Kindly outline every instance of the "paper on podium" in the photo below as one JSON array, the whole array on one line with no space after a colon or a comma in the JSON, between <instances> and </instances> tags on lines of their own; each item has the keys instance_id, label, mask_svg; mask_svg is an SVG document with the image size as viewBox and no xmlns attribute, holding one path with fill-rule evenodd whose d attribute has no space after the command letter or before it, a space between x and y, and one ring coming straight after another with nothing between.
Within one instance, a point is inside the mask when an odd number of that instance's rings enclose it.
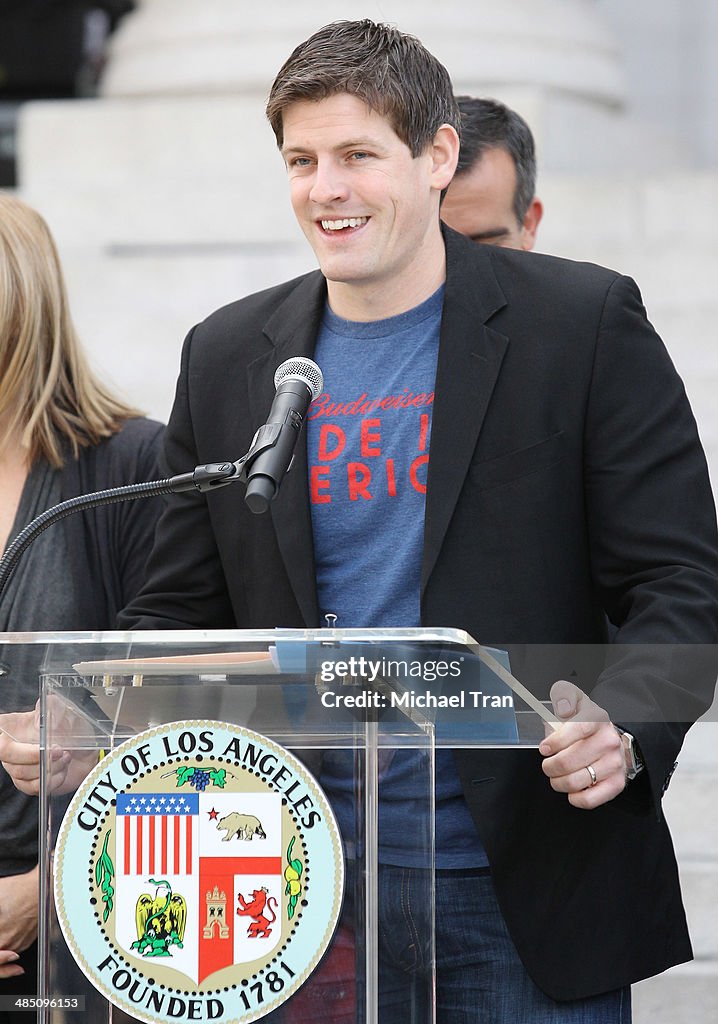
<instances>
[{"instance_id":1,"label":"paper on podium","mask_svg":"<svg viewBox=\"0 0 718 1024\"><path fill-rule=\"evenodd\" d=\"M166 675L170 672L178 675L196 675L200 673L232 675L247 674L274 674L277 670L269 651L246 651L244 652L218 652L142 658L80 662L73 665L74 670L83 675L105 676L118 675L139 676Z\"/></svg>"}]
</instances>

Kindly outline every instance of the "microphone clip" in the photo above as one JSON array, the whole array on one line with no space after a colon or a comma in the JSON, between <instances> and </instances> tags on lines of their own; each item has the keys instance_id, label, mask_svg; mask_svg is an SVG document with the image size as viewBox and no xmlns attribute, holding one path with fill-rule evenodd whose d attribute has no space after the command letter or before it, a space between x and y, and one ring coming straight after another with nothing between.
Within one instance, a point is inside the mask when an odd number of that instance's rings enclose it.
<instances>
[{"instance_id":1,"label":"microphone clip","mask_svg":"<svg viewBox=\"0 0 718 1024\"><path fill-rule=\"evenodd\" d=\"M212 491L236 482L246 483L248 479L248 471L257 457L265 451L275 446L279 438L283 424L277 423L268 423L260 427L256 432L248 452L235 462L210 463L197 466L193 471L170 478L169 485L172 493L180 493L195 489L201 493ZM297 428L301 428L301 418L294 414Z\"/></svg>"}]
</instances>

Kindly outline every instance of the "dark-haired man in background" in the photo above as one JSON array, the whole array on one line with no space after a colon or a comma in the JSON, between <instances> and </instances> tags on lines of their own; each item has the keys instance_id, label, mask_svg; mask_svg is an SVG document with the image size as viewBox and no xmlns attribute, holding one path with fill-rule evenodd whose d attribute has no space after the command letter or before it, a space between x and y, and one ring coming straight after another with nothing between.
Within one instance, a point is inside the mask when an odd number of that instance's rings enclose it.
<instances>
[{"instance_id":1,"label":"dark-haired man in background","mask_svg":"<svg viewBox=\"0 0 718 1024\"><path fill-rule=\"evenodd\" d=\"M537 231L543 212L541 200L535 195L536 163L534 139L528 124L519 114L496 100L458 95L457 100L461 114L461 144L457 168L441 209L442 220L449 226L476 241L510 248L532 250L535 244Z\"/></svg>"}]
</instances>

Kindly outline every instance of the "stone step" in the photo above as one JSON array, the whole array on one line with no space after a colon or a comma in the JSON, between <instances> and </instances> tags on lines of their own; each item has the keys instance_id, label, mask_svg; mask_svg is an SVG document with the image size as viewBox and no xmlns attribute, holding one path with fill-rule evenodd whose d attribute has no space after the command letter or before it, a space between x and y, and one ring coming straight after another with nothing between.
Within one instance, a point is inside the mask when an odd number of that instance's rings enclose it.
<instances>
[{"instance_id":1,"label":"stone step","mask_svg":"<svg viewBox=\"0 0 718 1024\"><path fill-rule=\"evenodd\" d=\"M686 965L681 965L661 975L633 986L633 1024L714 1024L718 1017L718 963L695 961Z\"/></svg>"},{"instance_id":2,"label":"stone step","mask_svg":"<svg viewBox=\"0 0 718 1024\"><path fill-rule=\"evenodd\" d=\"M663 809L671 830L679 862L700 859L718 860L718 814L716 807L718 792L718 772L711 770L700 772L682 771L682 766L676 771L663 801Z\"/></svg>"},{"instance_id":3,"label":"stone step","mask_svg":"<svg viewBox=\"0 0 718 1024\"><path fill-rule=\"evenodd\" d=\"M707 860L685 861L680 863L680 870L682 893L695 955L697 960L703 961L712 960L718 961L718 860Z\"/></svg>"},{"instance_id":4,"label":"stone step","mask_svg":"<svg viewBox=\"0 0 718 1024\"><path fill-rule=\"evenodd\" d=\"M544 172L539 177L538 192L544 203L545 211L539 234L539 244L542 251L553 252L572 249L578 258L596 259L593 255L586 256L586 248L603 249L614 254L645 251L653 254L659 263L672 258L677 271L680 260L674 259L678 251L686 253L690 260L697 247L714 247L718 205L718 177L713 172L658 175L654 178L637 175L592 177ZM677 203L676 196L685 197L685 202Z\"/></svg>"}]
</instances>

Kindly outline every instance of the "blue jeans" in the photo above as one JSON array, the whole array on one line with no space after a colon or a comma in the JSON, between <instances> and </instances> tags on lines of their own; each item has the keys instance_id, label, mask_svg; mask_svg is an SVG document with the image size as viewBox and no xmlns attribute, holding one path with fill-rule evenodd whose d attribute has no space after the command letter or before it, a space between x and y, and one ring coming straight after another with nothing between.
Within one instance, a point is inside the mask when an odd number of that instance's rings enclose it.
<instances>
[{"instance_id":1,"label":"blue jeans","mask_svg":"<svg viewBox=\"0 0 718 1024\"><path fill-rule=\"evenodd\" d=\"M545 995L528 976L505 926L488 870L437 871L435 882L436 1024L631 1024L630 988L620 989L597 996L569 1002L558 1002ZM430 876L427 870L382 865L379 874L379 1024L427 1024L432 999L430 950L425 941L430 929ZM267 1024L359 1024L365 1020L362 951L354 948L354 869L350 861L347 874L347 893L342 919L326 955L307 983L275 1014L267 1016Z\"/></svg>"},{"instance_id":2,"label":"blue jeans","mask_svg":"<svg viewBox=\"0 0 718 1024\"><path fill-rule=\"evenodd\" d=\"M436 1024L631 1024L630 989L621 989L590 998L559 1003L544 994L528 976L506 928L488 871L440 871L436 873ZM427 881L425 871L384 865L380 871L380 1024L407 1024L426 1021L430 993L426 979L429 958L420 938L428 933Z\"/></svg>"}]
</instances>

